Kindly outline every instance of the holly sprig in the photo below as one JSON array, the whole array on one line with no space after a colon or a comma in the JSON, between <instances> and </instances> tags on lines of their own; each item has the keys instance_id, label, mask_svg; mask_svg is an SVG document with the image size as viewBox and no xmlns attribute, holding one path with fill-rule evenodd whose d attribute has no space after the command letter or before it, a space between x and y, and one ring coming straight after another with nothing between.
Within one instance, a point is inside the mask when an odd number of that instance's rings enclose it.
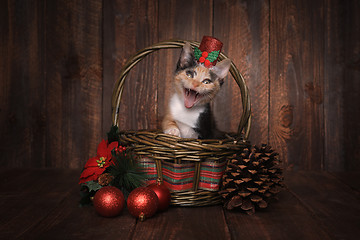
<instances>
[{"instance_id":1,"label":"holly sprig","mask_svg":"<svg viewBox=\"0 0 360 240\"><path fill-rule=\"evenodd\" d=\"M220 50L209 52L209 53L205 51L203 52L197 47L195 47L194 50L194 55L197 60L200 60L201 57L204 57L205 60L209 60L211 63L215 61L218 57L220 53Z\"/></svg>"},{"instance_id":2,"label":"holly sprig","mask_svg":"<svg viewBox=\"0 0 360 240\"><path fill-rule=\"evenodd\" d=\"M195 47L194 50L194 54L195 58L199 60L200 56L201 58L202 52L198 47Z\"/></svg>"},{"instance_id":3,"label":"holly sprig","mask_svg":"<svg viewBox=\"0 0 360 240\"><path fill-rule=\"evenodd\" d=\"M205 59L207 59L211 62L214 62L218 57L220 53L219 49L218 51L213 51L209 53L208 52L208 57Z\"/></svg>"}]
</instances>

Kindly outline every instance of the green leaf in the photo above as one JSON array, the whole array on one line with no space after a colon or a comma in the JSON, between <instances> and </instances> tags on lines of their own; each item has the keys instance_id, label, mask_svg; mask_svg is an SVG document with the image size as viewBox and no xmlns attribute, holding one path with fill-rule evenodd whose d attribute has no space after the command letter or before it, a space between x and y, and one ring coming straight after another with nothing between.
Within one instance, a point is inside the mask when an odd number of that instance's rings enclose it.
<instances>
[{"instance_id":1,"label":"green leaf","mask_svg":"<svg viewBox=\"0 0 360 240\"><path fill-rule=\"evenodd\" d=\"M199 59L200 58L202 54L201 50L197 47L195 47L194 50L194 55L196 59Z\"/></svg>"},{"instance_id":2,"label":"green leaf","mask_svg":"<svg viewBox=\"0 0 360 240\"><path fill-rule=\"evenodd\" d=\"M91 198L95 195L96 191L103 187L96 182L94 181L88 181L88 182L81 184L81 189L80 194L81 198L79 202L79 206L82 207L93 204Z\"/></svg>"},{"instance_id":3,"label":"green leaf","mask_svg":"<svg viewBox=\"0 0 360 240\"><path fill-rule=\"evenodd\" d=\"M95 181L89 181L84 183L80 185L85 186L89 189L89 192L94 191L96 191L100 189L101 188L103 187L97 182Z\"/></svg>"},{"instance_id":4,"label":"green leaf","mask_svg":"<svg viewBox=\"0 0 360 240\"><path fill-rule=\"evenodd\" d=\"M219 50L217 51L213 51L209 53L207 58L205 59L207 59L211 62L214 62L218 57L220 52Z\"/></svg>"}]
</instances>

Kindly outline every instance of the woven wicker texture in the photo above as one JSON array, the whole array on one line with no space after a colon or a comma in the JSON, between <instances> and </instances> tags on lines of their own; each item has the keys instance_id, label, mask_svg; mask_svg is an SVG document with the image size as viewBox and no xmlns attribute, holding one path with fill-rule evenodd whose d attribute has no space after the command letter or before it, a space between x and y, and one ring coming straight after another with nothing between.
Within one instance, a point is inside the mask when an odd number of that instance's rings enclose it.
<instances>
[{"instance_id":1,"label":"woven wicker texture","mask_svg":"<svg viewBox=\"0 0 360 240\"><path fill-rule=\"evenodd\" d=\"M183 206L200 206L216 204L220 203L219 195L215 192L206 191L198 189L200 170L200 161L222 161L235 153L240 151L246 146L251 124L251 119L250 100L245 82L235 65L231 63L230 72L240 89L242 102L242 113L239 124L237 134L229 136L225 139L218 140L214 139L201 140L197 139L186 139L161 133L160 131L120 131L120 140L127 144L131 144L136 154L140 156L152 159L156 162L158 177L163 178L161 169L162 161L171 161L177 163L184 161L195 161L195 174L194 187L191 191L177 192L172 192L172 204ZM122 95L126 78L131 69L145 57L153 52L161 49L180 48L184 46L185 41L179 40L172 40L155 44L149 47L142 49L129 59L123 67L113 90L112 103L112 119L114 125L118 125L118 117ZM194 41L187 41L194 47L199 47L199 43ZM219 61L228 57L222 52L219 57Z\"/></svg>"}]
</instances>

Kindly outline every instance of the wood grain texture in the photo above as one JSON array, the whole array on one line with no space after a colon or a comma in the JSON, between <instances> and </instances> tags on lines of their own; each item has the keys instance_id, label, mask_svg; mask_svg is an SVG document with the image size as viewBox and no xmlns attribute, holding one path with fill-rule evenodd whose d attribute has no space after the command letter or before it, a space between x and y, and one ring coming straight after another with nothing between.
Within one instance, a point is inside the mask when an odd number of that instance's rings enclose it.
<instances>
[{"instance_id":1,"label":"wood grain texture","mask_svg":"<svg viewBox=\"0 0 360 240\"><path fill-rule=\"evenodd\" d=\"M360 142L360 123L359 119L360 113L360 108L356 106L360 101L360 41L358 41L360 34L360 17L358 13L360 9L360 2L358 1L352 0L343 5L344 11L342 28L344 27L343 43L345 47L344 52L344 76L343 74L344 94L343 96L344 100L344 135L347 140L344 146L345 158L345 170L348 171L360 170L360 150L359 146Z\"/></svg>"},{"instance_id":2,"label":"wood grain texture","mask_svg":"<svg viewBox=\"0 0 360 240\"><path fill-rule=\"evenodd\" d=\"M359 73L360 35L359 2L355 0L287 1L262 0L166 1L108 1L42 1L9 0L0 2L0 136L0 158L5 166L78 168L83 166L88 157L95 155L97 144L104 138L111 125L111 97L113 86L125 61L138 50L158 42L175 38L201 41L202 35L214 35L224 42L223 51L230 56L243 75L249 88L252 105L253 121L250 138L253 144L270 143L280 154L286 168L336 171L343 170L359 170L360 114L357 104L360 99ZM121 106L120 129L159 128L171 90L171 80L180 50L162 50L147 57L132 70L128 77ZM240 97L238 88L229 76L214 105L217 119L221 129L235 132L241 114Z\"/></svg>"},{"instance_id":3,"label":"wood grain texture","mask_svg":"<svg viewBox=\"0 0 360 240\"><path fill-rule=\"evenodd\" d=\"M76 187L78 171L60 170L30 170L18 169L10 174L5 179L1 179L7 184L1 184L0 207L0 212L1 216L0 221L1 224L0 229L1 234L0 238L7 239L22 238L21 235L36 225L54 209L62 200L66 196L70 189L74 189L74 185Z\"/></svg>"},{"instance_id":4,"label":"wood grain texture","mask_svg":"<svg viewBox=\"0 0 360 240\"><path fill-rule=\"evenodd\" d=\"M322 172L290 172L285 175L285 184L303 203L314 215L316 220L320 221L324 228L330 233L333 239L357 239L360 233L360 212L359 199L350 188L346 186L329 174Z\"/></svg>"},{"instance_id":5,"label":"wood grain texture","mask_svg":"<svg viewBox=\"0 0 360 240\"><path fill-rule=\"evenodd\" d=\"M325 1L326 19L325 46L325 93L324 103L325 125L325 169L330 171L353 170L360 170L359 164L360 154L358 146L360 142L359 133L360 126L358 119L360 109L353 104L360 101L360 87L358 79L360 78L360 65L359 61L360 47L360 43L356 40L360 34L360 22L359 15L353 12L360 10L359 1Z\"/></svg>"},{"instance_id":6,"label":"wood grain texture","mask_svg":"<svg viewBox=\"0 0 360 240\"><path fill-rule=\"evenodd\" d=\"M105 1L105 10L104 14L105 18L106 32L104 36L104 53L106 61L104 63L104 78L105 87L104 104L104 110L111 106L111 96L112 88L120 72L121 68L129 57L136 53L139 50L158 42L157 32L158 12L158 8L157 1L139 1ZM156 128L157 118L157 68L158 62L156 54L146 58L131 71L126 80L123 96L120 107L119 120L119 127L123 130L152 129ZM109 122L112 113L106 110L103 117L107 126L104 125L104 131L108 131L110 127Z\"/></svg>"},{"instance_id":7,"label":"wood grain texture","mask_svg":"<svg viewBox=\"0 0 360 240\"><path fill-rule=\"evenodd\" d=\"M343 183L348 185L348 186L357 193L354 194L357 194L360 198L360 180L359 182L360 176L360 171L348 171L344 172L336 172L330 173L338 179Z\"/></svg>"},{"instance_id":8,"label":"wood grain texture","mask_svg":"<svg viewBox=\"0 0 360 240\"><path fill-rule=\"evenodd\" d=\"M79 201L78 186L71 188L70 189L70 193L61 197L62 201L56 205L52 206L55 207L39 222L19 236L23 239L102 239L131 239L136 222L136 219L131 216L129 212L124 209L120 217L111 218L100 217L91 206L80 208L76 203Z\"/></svg>"},{"instance_id":9,"label":"wood grain texture","mask_svg":"<svg viewBox=\"0 0 360 240\"><path fill-rule=\"evenodd\" d=\"M45 155L45 143L46 139L45 116L46 109L45 102L45 90L43 60L44 52L42 47L44 43L43 28L43 3L39 1L2 1L0 4L1 13L0 32L0 50L1 54L0 63L0 142L1 161L4 166L27 166L40 167L44 165Z\"/></svg>"},{"instance_id":10,"label":"wood grain texture","mask_svg":"<svg viewBox=\"0 0 360 240\"><path fill-rule=\"evenodd\" d=\"M190 239L188 240L197 239L230 239L230 234L225 219L222 207L220 206L211 206L213 207L197 208L172 207L168 211L158 214L154 217L136 225L133 237L135 239ZM203 219L207 219L205 224Z\"/></svg>"},{"instance_id":11,"label":"wood grain texture","mask_svg":"<svg viewBox=\"0 0 360 240\"><path fill-rule=\"evenodd\" d=\"M45 17L45 26L46 42L45 46L46 56L45 60L46 72L46 104L47 128L46 159L51 161L47 162L45 166L78 168L82 167L88 158L95 155L97 146L101 139L102 113L102 57L101 52L102 40L101 36L102 30L102 12L98 10L102 8L102 2L96 1L52 1L46 2Z\"/></svg>"},{"instance_id":12,"label":"wood grain texture","mask_svg":"<svg viewBox=\"0 0 360 240\"><path fill-rule=\"evenodd\" d=\"M119 216L112 218L99 217L91 206L80 208L77 204L80 199L78 181L80 170L41 169L1 169L0 181L0 239L140 239L311 239L357 239L359 233L360 199L358 193L336 178L325 172L287 172L285 179L286 188L278 196L278 200L270 203L267 209L257 212L250 216L240 212L232 211L226 211L220 206L190 208L182 207L172 207L166 211L159 213L143 222L138 221L130 215L126 208ZM344 176L344 172L337 175Z\"/></svg>"},{"instance_id":13,"label":"wood grain texture","mask_svg":"<svg viewBox=\"0 0 360 240\"><path fill-rule=\"evenodd\" d=\"M265 211L260 211L251 216L239 216L239 213L235 212L226 212L226 217L231 233L232 239L320 239L332 239L326 231L312 218L299 200L287 191L279 193L279 200L271 203Z\"/></svg>"},{"instance_id":14,"label":"wood grain texture","mask_svg":"<svg viewBox=\"0 0 360 240\"><path fill-rule=\"evenodd\" d=\"M345 146L338 143L345 142L344 132L342 127L338 127L344 125L343 113L344 105L342 96L344 91L342 82L344 69L343 66L343 46L341 41L342 31L343 28L341 19L342 17L340 11L335 10L342 4L338 1L326 1L326 23L327 25L325 35L325 73L324 90L326 93L324 96L324 119L325 131L324 148L325 146L324 156L326 160L324 168L331 171L341 170L345 169L345 154L344 152Z\"/></svg>"},{"instance_id":15,"label":"wood grain texture","mask_svg":"<svg viewBox=\"0 0 360 240\"><path fill-rule=\"evenodd\" d=\"M278 1L270 6L270 111L269 129L270 133L270 143L278 151L285 165L290 167L305 169L322 169L324 160L323 155L324 147L323 138L324 132L323 119L324 121L322 99L318 100L315 93L323 91L324 65L323 53L324 45L324 24L322 3L318 1Z\"/></svg>"},{"instance_id":16,"label":"wood grain texture","mask_svg":"<svg viewBox=\"0 0 360 240\"><path fill-rule=\"evenodd\" d=\"M252 112L252 126L250 134L250 140L254 143L258 144L263 143L268 143L268 128L269 70L269 51L268 47L269 33L269 1L222 1L218 0L214 2L214 36L223 41L224 45L223 50L232 60L243 76L250 91L250 96ZM232 132L236 131L242 111L240 92L238 86L229 76L216 102L215 107L220 128Z\"/></svg>"}]
</instances>

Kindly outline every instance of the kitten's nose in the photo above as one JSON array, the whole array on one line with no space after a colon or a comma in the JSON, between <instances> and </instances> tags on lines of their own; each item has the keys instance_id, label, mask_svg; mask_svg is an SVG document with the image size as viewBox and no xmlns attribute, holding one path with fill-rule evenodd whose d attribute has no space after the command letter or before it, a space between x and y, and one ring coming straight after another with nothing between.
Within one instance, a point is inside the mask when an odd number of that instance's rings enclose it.
<instances>
[{"instance_id":1,"label":"kitten's nose","mask_svg":"<svg viewBox=\"0 0 360 240\"><path fill-rule=\"evenodd\" d=\"M192 84L194 88L198 87L199 85L199 83L197 82L193 82Z\"/></svg>"}]
</instances>

